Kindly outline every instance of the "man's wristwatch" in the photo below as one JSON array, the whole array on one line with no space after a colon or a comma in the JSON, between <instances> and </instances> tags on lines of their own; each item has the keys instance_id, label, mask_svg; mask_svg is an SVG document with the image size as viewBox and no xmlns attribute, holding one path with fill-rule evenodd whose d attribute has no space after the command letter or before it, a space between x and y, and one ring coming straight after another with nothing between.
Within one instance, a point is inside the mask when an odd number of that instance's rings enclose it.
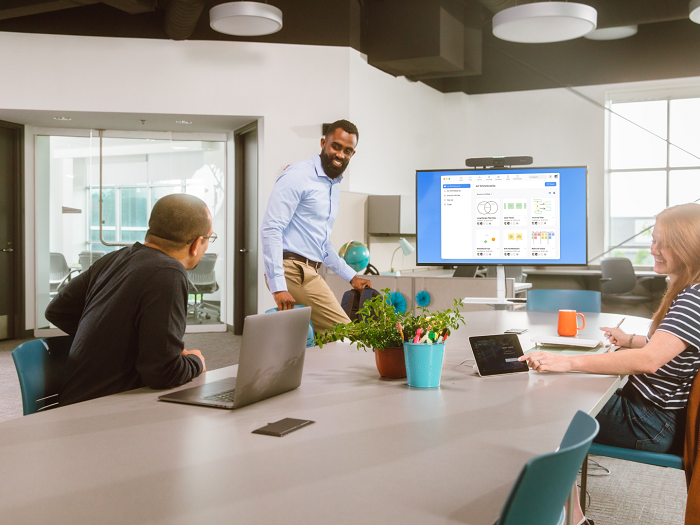
<instances>
[{"instance_id":1,"label":"man's wristwatch","mask_svg":"<svg viewBox=\"0 0 700 525\"><path fill-rule=\"evenodd\" d=\"M632 348L632 342L636 334L632 333L634 334L631 334L628 343L628 348Z\"/></svg>"}]
</instances>

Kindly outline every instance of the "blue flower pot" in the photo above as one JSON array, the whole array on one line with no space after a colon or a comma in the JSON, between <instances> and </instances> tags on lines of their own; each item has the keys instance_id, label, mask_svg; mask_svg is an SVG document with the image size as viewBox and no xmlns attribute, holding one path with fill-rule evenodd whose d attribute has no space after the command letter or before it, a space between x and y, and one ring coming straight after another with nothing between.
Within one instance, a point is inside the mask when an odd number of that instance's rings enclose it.
<instances>
[{"instance_id":1,"label":"blue flower pot","mask_svg":"<svg viewBox=\"0 0 700 525\"><path fill-rule=\"evenodd\" d=\"M408 385L412 387L430 388L439 387L444 355L445 344L425 344L404 342L404 355L405 359Z\"/></svg>"}]
</instances>

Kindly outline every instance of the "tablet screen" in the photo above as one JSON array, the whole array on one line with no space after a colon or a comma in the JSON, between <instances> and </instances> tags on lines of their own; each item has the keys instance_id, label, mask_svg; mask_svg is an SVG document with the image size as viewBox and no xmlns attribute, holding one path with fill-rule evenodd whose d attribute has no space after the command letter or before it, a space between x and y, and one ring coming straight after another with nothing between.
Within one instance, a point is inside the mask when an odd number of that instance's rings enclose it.
<instances>
[{"instance_id":1,"label":"tablet screen","mask_svg":"<svg viewBox=\"0 0 700 525\"><path fill-rule=\"evenodd\" d=\"M513 373L529 371L529 368L526 361L521 362L517 360L523 353L518 337L514 334L499 334L486 336L470 337L470 342L479 371L480 375L484 376Z\"/></svg>"}]
</instances>

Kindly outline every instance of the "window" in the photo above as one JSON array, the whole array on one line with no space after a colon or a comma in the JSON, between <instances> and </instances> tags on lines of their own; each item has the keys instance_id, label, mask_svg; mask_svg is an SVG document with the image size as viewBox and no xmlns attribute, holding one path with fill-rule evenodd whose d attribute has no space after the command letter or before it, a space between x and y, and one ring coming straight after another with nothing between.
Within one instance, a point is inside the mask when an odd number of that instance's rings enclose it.
<instances>
[{"instance_id":1,"label":"window","mask_svg":"<svg viewBox=\"0 0 700 525\"><path fill-rule=\"evenodd\" d=\"M608 247L615 246L654 223L654 216L667 207L700 199L700 98L650 100L635 102L613 102L610 106L613 112L610 117L608 186L609 198ZM651 234L650 230L612 251L608 256L629 258L635 265L646 266L654 265L650 254Z\"/></svg>"}]
</instances>

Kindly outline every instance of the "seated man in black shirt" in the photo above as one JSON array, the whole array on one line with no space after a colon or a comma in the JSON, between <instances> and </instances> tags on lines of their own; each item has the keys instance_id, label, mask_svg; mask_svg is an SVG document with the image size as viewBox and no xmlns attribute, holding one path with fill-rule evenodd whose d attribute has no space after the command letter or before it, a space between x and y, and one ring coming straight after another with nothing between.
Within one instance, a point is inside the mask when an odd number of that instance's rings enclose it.
<instances>
[{"instance_id":1,"label":"seated man in black shirt","mask_svg":"<svg viewBox=\"0 0 700 525\"><path fill-rule=\"evenodd\" d=\"M187 271L196 267L208 247L212 234L212 217L205 203L196 197L184 194L175 194L160 198L153 208L144 245L138 243L103 256L61 290L46 309L46 318L68 334L75 336L68 359L65 383L59 393L59 405L66 405L146 386L153 388L171 388L184 384L206 370L204 359L199 350L184 351L183 335L185 331L188 299Z\"/></svg>"}]
</instances>

